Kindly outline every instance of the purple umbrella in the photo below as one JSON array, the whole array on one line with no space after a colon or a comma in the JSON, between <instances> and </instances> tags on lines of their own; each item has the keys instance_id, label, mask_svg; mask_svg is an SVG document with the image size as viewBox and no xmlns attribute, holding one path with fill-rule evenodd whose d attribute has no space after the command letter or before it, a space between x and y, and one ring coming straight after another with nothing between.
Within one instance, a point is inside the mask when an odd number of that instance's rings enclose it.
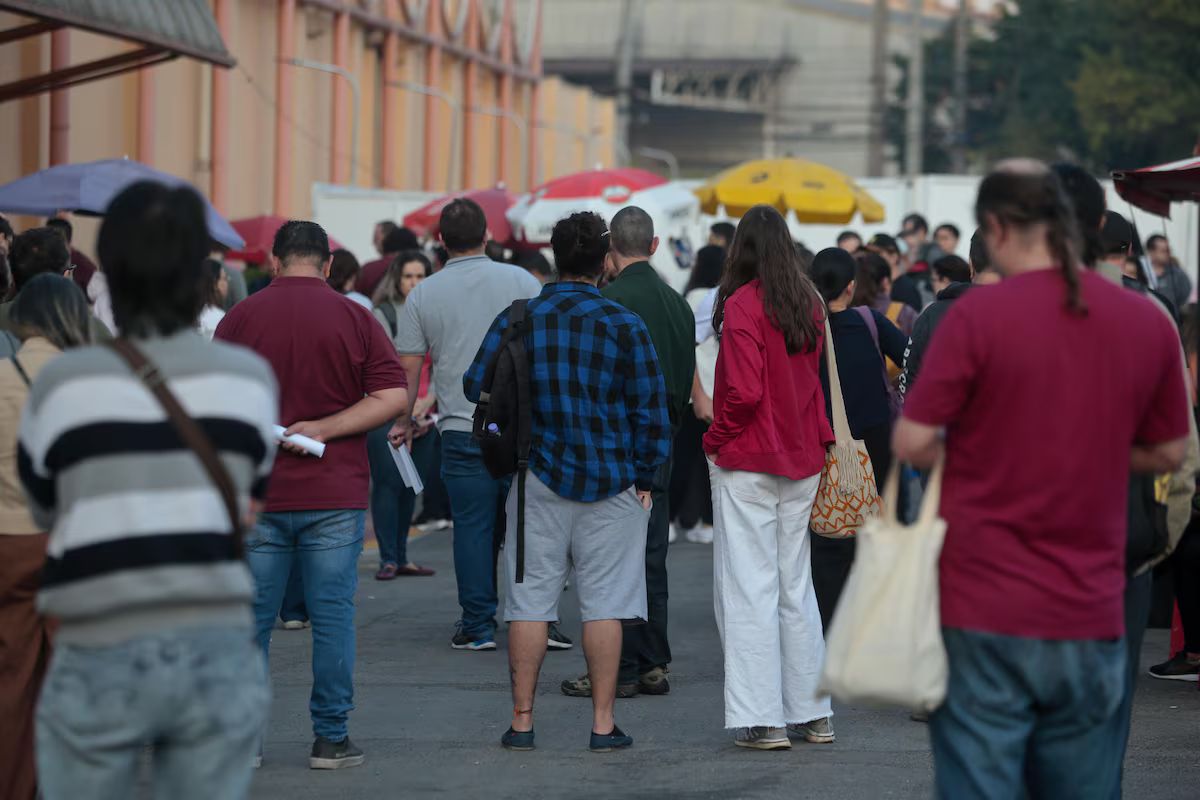
<instances>
[{"instance_id":1,"label":"purple umbrella","mask_svg":"<svg viewBox=\"0 0 1200 800\"><path fill-rule=\"evenodd\" d=\"M125 158L54 166L16 180L0 187L0 211L18 214L50 216L61 211L72 211L86 214L103 215L112 199L125 187L135 182L145 180L155 181L172 187L192 185L178 177L156 170L139 162ZM241 249L246 242L204 197L207 225L210 238L231 249Z\"/></svg>"}]
</instances>

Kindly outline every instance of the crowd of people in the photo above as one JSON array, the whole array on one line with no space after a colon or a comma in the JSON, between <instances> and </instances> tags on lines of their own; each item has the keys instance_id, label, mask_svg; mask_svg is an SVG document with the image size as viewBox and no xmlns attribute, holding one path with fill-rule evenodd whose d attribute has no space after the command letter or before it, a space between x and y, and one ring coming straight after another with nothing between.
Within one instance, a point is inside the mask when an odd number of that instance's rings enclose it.
<instances>
[{"instance_id":1,"label":"crowd of people","mask_svg":"<svg viewBox=\"0 0 1200 800\"><path fill-rule=\"evenodd\" d=\"M435 574L408 557L409 528L452 529L459 615L448 645L463 652L496 650L502 604L514 707L503 747L534 750L536 690L547 650L575 646L556 623L568 580L580 605L587 674L562 680L561 693L592 700L591 751L622 751L635 741L617 723L616 698L670 694L668 550L672 544L712 545L715 620L724 652L724 722L736 746L767 751L835 741L833 700L819 688L826 634L855 561L856 539L819 536L809 526L841 408L877 485L901 469L900 516L911 516L930 469L944 460L941 620L950 676L944 703L928 718L939 797L1117 797L1154 575L1171 579L1187 642L1151 675L1194 682L1200 675L1200 527L1193 509L1200 452L1196 431L1197 315L1190 282L1160 235L1148 239L1142 260L1132 224L1106 207L1100 184L1082 168L1020 160L1003 162L981 183L967 259L959 257L961 230L908 215L898 236L846 233L815 254L793 240L784 216L768 205L713 226L682 294L672 290L649 263L660 244L650 214L631 205L611 217L576 212L553 227L550 260L540 253L507 254L489 238L485 212L468 198L446 204L432 243L387 220L374 228L379 259L362 265L312 221L287 221L274 236L268 282L250 287L212 251L198 194L145 181L123 190L106 211L96 243L99 268L74 249L65 218L19 233L0 223L0 402L0 718L0 790L9 798L130 797L145 745L152 742L156 796L244 798L264 751L272 631L312 628L311 769L340 769L365 763L348 730L354 698L355 595L369 512L379 551L378 581ZM515 470L496 470L493 455L506 433L480 416L511 384L523 410ZM397 450L407 449L425 487L419 498L396 470Z\"/></svg>"}]
</instances>

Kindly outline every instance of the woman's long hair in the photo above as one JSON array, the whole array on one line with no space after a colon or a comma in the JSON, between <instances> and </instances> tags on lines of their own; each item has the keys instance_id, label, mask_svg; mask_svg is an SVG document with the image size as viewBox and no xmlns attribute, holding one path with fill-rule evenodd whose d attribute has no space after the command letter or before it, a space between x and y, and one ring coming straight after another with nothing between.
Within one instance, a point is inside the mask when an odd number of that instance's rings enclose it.
<instances>
[{"instance_id":1,"label":"woman's long hair","mask_svg":"<svg viewBox=\"0 0 1200 800\"><path fill-rule=\"evenodd\" d=\"M718 332L722 330L726 303L739 288L756 279L761 281L764 309L769 320L782 332L789 353L810 352L816 348L821 336L818 326L823 314L821 301L797 254L785 221L781 214L771 206L760 205L752 208L741 219L729 251L714 310L713 325Z\"/></svg>"},{"instance_id":2,"label":"woman's long hair","mask_svg":"<svg viewBox=\"0 0 1200 800\"><path fill-rule=\"evenodd\" d=\"M376 307L386 303L403 304L406 299L401 288L404 268L408 263L417 262L422 264L424 271L424 277L428 278L432 273L432 264L427 256L419 250L407 250L399 253L390 263L371 300Z\"/></svg>"},{"instance_id":3,"label":"woman's long hair","mask_svg":"<svg viewBox=\"0 0 1200 800\"><path fill-rule=\"evenodd\" d=\"M1067 286L1067 306L1073 313L1084 315L1088 312L1080 289L1080 256L1082 245L1075 210L1055 172L1043 166L1014 166L998 169L985 178L980 187L976 205L976 217L980 227L986 227L988 215L994 216L999 222L1023 229L1043 224L1046 229L1046 243Z\"/></svg>"},{"instance_id":4,"label":"woman's long hair","mask_svg":"<svg viewBox=\"0 0 1200 800\"><path fill-rule=\"evenodd\" d=\"M61 351L90 343L90 315L86 299L82 291L71 279L55 274L43 273L28 281L11 305L10 321L16 334L22 341L35 337L45 338Z\"/></svg>"},{"instance_id":5,"label":"woman's long hair","mask_svg":"<svg viewBox=\"0 0 1200 800\"><path fill-rule=\"evenodd\" d=\"M340 294L348 293L345 287L352 278L356 280L361 274L361 267L356 257L346 249L337 249L332 252L332 262L329 276L327 280L328 284ZM354 291L353 287L348 291Z\"/></svg>"},{"instance_id":6,"label":"woman's long hair","mask_svg":"<svg viewBox=\"0 0 1200 800\"><path fill-rule=\"evenodd\" d=\"M891 281L891 267L883 257L876 253L869 251L861 251L853 255L857 266L855 278L856 287L850 306L873 306L884 293L884 284Z\"/></svg>"},{"instance_id":7,"label":"woman's long hair","mask_svg":"<svg viewBox=\"0 0 1200 800\"><path fill-rule=\"evenodd\" d=\"M706 245L697 252L690 276L683 293L685 297L692 291L696 289L710 289L719 285L724 268L726 257L725 249L716 245Z\"/></svg>"}]
</instances>

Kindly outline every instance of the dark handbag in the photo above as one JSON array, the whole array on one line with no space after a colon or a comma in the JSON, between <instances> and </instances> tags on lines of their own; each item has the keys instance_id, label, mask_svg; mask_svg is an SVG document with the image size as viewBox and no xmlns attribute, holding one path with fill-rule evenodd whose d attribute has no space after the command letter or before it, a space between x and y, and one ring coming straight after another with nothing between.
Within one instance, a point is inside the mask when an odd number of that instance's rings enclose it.
<instances>
[{"instance_id":1,"label":"dark handbag","mask_svg":"<svg viewBox=\"0 0 1200 800\"><path fill-rule=\"evenodd\" d=\"M124 339L114 339L104 343L127 362L133 372L160 403L180 437L199 459L210 479L220 494L233 528L232 537L235 557L243 558L244 531L235 487L232 479L208 436L194 419L188 414L168 387L157 367L132 343Z\"/></svg>"}]
</instances>

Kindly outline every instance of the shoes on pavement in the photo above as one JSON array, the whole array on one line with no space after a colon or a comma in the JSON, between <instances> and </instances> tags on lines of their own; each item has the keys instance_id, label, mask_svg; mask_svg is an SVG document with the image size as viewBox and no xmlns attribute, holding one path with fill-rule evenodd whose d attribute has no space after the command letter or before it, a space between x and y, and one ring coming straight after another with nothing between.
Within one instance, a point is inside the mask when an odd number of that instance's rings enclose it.
<instances>
[{"instance_id":1,"label":"shoes on pavement","mask_svg":"<svg viewBox=\"0 0 1200 800\"><path fill-rule=\"evenodd\" d=\"M283 624L283 629L291 631L300 630L311 627L310 621L306 619L307 620L286 620Z\"/></svg>"},{"instance_id":2,"label":"shoes on pavement","mask_svg":"<svg viewBox=\"0 0 1200 800\"><path fill-rule=\"evenodd\" d=\"M611 731L606 734L599 734L593 731L591 734L589 748L592 753L606 753L614 750L630 748L634 740L614 725Z\"/></svg>"},{"instance_id":3,"label":"shoes on pavement","mask_svg":"<svg viewBox=\"0 0 1200 800\"><path fill-rule=\"evenodd\" d=\"M653 695L667 695L670 691L670 685L666 675L669 670L665 667L656 667L651 670L641 675L638 682L638 689L640 694Z\"/></svg>"},{"instance_id":4,"label":"shoes on pavement","mask_svg":"<svg viewBox=\"0 0 1200 800\"><path fill-rule=\"evenodd\" d=\"M675 543L679 537L677 527L673 522L669 527L668 538L668 543L671 544Z\"/></svg>"},{"instance_id":5,"label":"shoes on pavement","mask_svg":"<svg viewBox=\"0 0 1200 800\"><path fill-rule=\"evenodd\" d=\"M826 717L801 724L793 724L788 726L787 730L788 734L797 738L801 738L810 743L821 744L834 742L836 738L830 718Z\"/></svg>"},{"instance_id":6,"label":"shoes on pavement","mask_svg":"<svg viewBox=\"0 0 1200 800\"><path fill-rule=\"evenodd\" d=\"M1157 679L1196 682L1200 679L1200 660L1194 661L1189 658L1186 653L1180 652L1166 662L1150 667L1149 672L1150 676Z\"/></svg>"},{"instance_id":7,"label":"shoes on pavement","mask_svg":"<svg viewBox=\"0 0 1200 800\"><path fill-rule=\"evenodd\" d=\"M374 577L378 581L390 581L397 577L399 570L399 565L392 563L383 563Z\"/></svg>"},{"instance_id":8,"label":"shoes on pavement","mask_svg":"<svg viewBox=\"0 0 1200 800\"><path fill-rule=\"evenodd\" d=\"M686 537L687 541L693 543L711 545L713 542L713 526L701 525L688 531Z\"/></svg>"},{"instance_id":9,"label":"shoes on pavement","mask_svg":"<svg viewBox=\"0 0 1200 800\"><path fill-rule=\"evenodd\" d=\"M415 527L422 532L425 533L441 531L450 528L452 523L447 519L438 519L434 520L430 520L417 524Z\"/></svg>"},{"instance_id":10,"label":"shoes on pavement","mask_svg":"<svg viewBox=\"0 0 1200 800\"><path fill-rule=\"evenodd\" d=\"M414 576L432 576L436 574L435 570L415 564L410 562L410 563L400 566L397 571L397 577Z\"/></svg>"},{"instance_id":11,"label":"shoes on pavement","mask_svg":"<svg viewBox=\"0 0 1200 800\"><path fill-rule=\"evenodd\" d=\"M515 731L511 726L501 739L501 745L508 750L517 751L531 751L535 749L534 741L535 735L533 730L523 732Z\"/></svg>"},{"instance_id":12,"label":"shoes on pavement","mask_svg":"<svg viewBox=\"0 0 1200 800\"><path fill-rule=\"evenodd\" d=\"M778 727L755 726L739 728L735 735L735 745L739 747L763 750L779 750L790 749L791 745L787 729Z\"/></svg>"},{"instance_id":13,"label":"shoes on pavement","mask_svg":"<svg viewBox=\"0 0 1200 800\"><path fill-rule=\"evenodd\" d=\"M317 737L313 745L310 758L310 769L335 770L363 765L365 758L362 750L355 746L348 737L339 742L335 742L323 737Z\"/></svg>"},{"instance_id":14,"label":"shoes on pavement","mask_svg":"<svg viewBox=\"0 0 1200 800\"><path fill-rule=\"evenodd\" d=\"M563 694L571 697L592 698L592 687L589 675L586 674L574 680L569 679L563 681L560 687ZM618 684L616 694L617 698L631 698L637 696L639 689L638 682L623 684Z\"/></svg>"},{"instance_id":15,"label":"shoes on pavement","mask_svg":"<svg viewBox=\"0 0 1200 800\"><path fill-rule=\"evenodd\" d=\"M548 628L548 638L547 645L550 650L565 650L573 648L573 641L559 630L556 624L551 623Z\"/></svg>"},{"instance_id":16,"label":"shoes on pavement","mask_svg":"<svg viewBox=\"0 0 1200 800\"><path fill-rule=\"evenodd\" d=\"M460 622L451 641L451 647L456 650L489 651L496 650L494 635L490 632L478 634L468 634L463 629Z\"/></svg>"}]
</instances>

